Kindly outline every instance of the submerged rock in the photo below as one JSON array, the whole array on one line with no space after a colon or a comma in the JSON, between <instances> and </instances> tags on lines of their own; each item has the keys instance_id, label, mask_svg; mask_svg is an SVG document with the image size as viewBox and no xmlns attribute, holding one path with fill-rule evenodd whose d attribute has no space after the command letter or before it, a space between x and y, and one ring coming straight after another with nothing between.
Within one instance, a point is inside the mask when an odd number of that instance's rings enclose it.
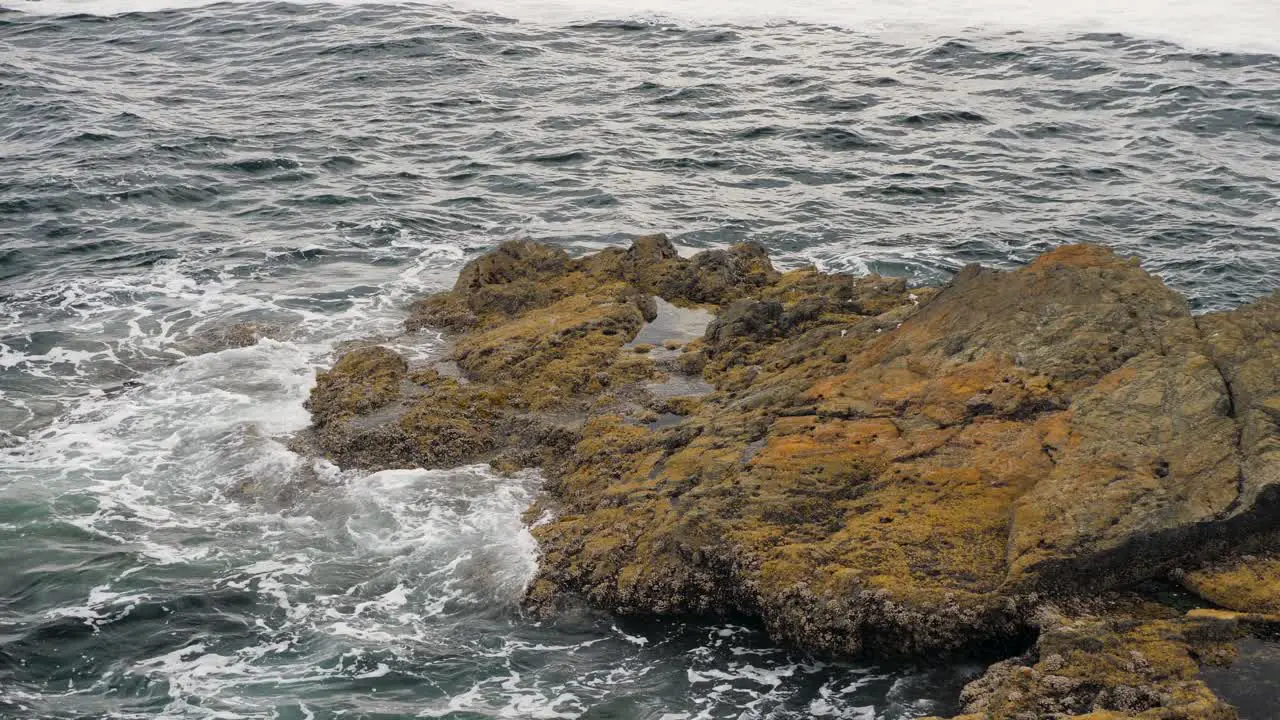
<instances>
[{"instance_id":1,"label":"submerged rock","mask_svg":"<svg viewBox=\"0 0 1280 720\"><path fill-rule=\"evenodd\" d=\"M274 323L248 322L241 322L204 329L178 345L177 349L188 355L194 355L217 352L228 349L249 347L255 345L264 338L279 339L286 334L285 329Z\"/></svg>"},{"instance_id":2,"label":"submerged rock","mask_svg":"<svg viewBox=\"0 0 1280 720\"><path fill-rule=\"evenodd\" d=\"M456 332L450 357L461 378L410 367L386 348L358 349L321 376L311 400L315 445L341 463L370 467L439 466L487 459L506 471L537 464L547 476L536 535L542 558L526 604L545 613L577 599L625 614L745 613L761 618L774 636L814 650L904 655L954 651L1014 638L1042 626L1043 604L1125 587L1263 544L1280 518L1280 297L1232 311L1193 318L1185 301L1131 260L1093 246L1063 246L1012 272L968 266L943 288L910 288L900 279L830 275L808 268L779 273L757 244L681 257L662 235L578 258L537 242L508 243L466 265L453 290L425 298L414 307L407 329L435 326ZM657 313L663 303L715 312L701 340L639 354L631 344ZM1124 637L1105 618L1096 633ZM677 398L663 388L700 388ZM1119 701L1099 706L1130 713Z\"/></svg>"}]
</instances>

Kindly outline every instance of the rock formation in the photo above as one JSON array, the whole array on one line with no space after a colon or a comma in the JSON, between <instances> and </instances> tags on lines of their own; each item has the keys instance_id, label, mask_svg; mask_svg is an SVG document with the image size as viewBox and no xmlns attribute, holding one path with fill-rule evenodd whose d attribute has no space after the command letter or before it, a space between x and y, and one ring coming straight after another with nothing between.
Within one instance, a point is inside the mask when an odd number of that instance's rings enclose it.
<instances>
[{"instance_id":1,"label":"rock formation","mask_svg":"<svg viewBox=\"0 0 1280 720\"><path fill-rule=\"evenodd\" d=\"M371 469L490 462L500 469L542 467L546 494L531 513L542 559L526 605L542 613L576 600L623 614L744 613L760 618L775 637L815 650L849 654L906 655L958 651L1041 632L1033 657L996 667L970 703L982 717L1057 717L1098 709L1133 714L1175 705L1206 714L1149 717L1229 717L1229 710L1195 681L1187 636L1205 623L1155 614L1045 613L1169 575L1212 602L1244 612L1275 613L1274 595L1240 569L1255 563L1243 555L1273 548L1280 528L1280 294L1228 313L1193 316L1184 300L1132 261L1099 247L1066 245L1013 272L967 267L941 288L910 289L902 279L825 274L810 268L778 273L757 244L681 257L664 236L577 258L549 245L512 241L467 264L453 289L416 303L406 328L435 327L452 333L452 352L439 363L416 368L383 346L357 348L320 376L310 401L313 445L341 464ZM701 338L628 345L660 309L656 301L716 313ZM1161 654L1121 676L1080 660L1071 643L1106 652ZM1262 575L1277 578L1274 559Z\"/></svg>"},{"instance_id":2,"label":"rock formation","mask_svg":"<svg viewBox=\"0 0 1280 720\"><path fill-rule=\"evenodd\" d=\"M967 685L961 695L966 713L953 720L1087 718L1094 720L1130 718L1153 720L1235 720L1235 711L1198 678L1201 664L1229 664L1235 656L1233 642L1244 630L1231 618L1200 617L1182 618L1155 604L1135 604L1110 608L1108 614L1065 618L1048 613L1041 619L1041 632L1033 649L1028 654L992 665L983 676Z\"/></svg>"}]
</instances>

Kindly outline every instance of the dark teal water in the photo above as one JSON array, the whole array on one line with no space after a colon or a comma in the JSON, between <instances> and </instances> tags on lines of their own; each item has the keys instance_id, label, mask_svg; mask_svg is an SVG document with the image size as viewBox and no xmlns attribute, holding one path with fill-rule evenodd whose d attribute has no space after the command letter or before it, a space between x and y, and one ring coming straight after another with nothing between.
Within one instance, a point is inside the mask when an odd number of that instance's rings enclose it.
<instances>
[{"instance_id":1,"label":"dark teal water","mask_svg":"<svg viewBox=\"0 0 1280 720\"><path fill-rule=\"evenodd\" d=\"M902 718L949 710L972 665L891 668L825 661L774 647L755 630L735 623L634 624L594 615L536 624L514 607L537 553L519 518L539 478L498 479L481 468L359 476L289 452L283 440L308 422L302 404L314 375L344 339L395 334L412 295L445 286L465 259L509 236L535 236L584 250L660 229L691 249L757 238L786 262L939 281L967 261L1012 266L1057 243L1090 240L1135 253L1202 310L1231 307L1280 285L1280 56L1182 46L1136 36L1041 29L999 32L954 27L891 35L809 23L556 22L422 6L225 4L114 16L0 12L0 609L0 717L25 718ZM246 320L272 325L272 338L248 348L218 349L200 341L208 331ZM440 350L431 335L397 340L414 357Z\"/></svg>"}]
</instances>

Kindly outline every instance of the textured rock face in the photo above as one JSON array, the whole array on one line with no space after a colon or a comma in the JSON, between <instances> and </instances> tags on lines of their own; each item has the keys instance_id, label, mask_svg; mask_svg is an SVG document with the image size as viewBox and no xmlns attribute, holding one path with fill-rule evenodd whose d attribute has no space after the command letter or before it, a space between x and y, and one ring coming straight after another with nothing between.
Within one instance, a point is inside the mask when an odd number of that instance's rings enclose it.
<instances>
[{"instance_id":1,"label":"textured rock face","mask_svg":"<svg viewBox=\"0 0 1280 720\"><path fill-rule=\"evenodd\" d=\"M1253 505L1267 489L1280 485L1280 292L1229 313L1214 313L1196 319L1208 349L1208 353L1231 392L1231 413L1240 424L1239 449L1241 457L1241 506Z\"/></svg>"},{"instance_id":2,"label":"textured rock face","mask_svg":"<svg viewBox=\"0 0 1280 720\"><path fill-rule=\"evenodd\" d=\"M1087 615L1078 617L1046 616L1041 622L1043 628L1035 647L1025 656L997 663L965 688L961 697L967 713L952 720L1041 720L1141 718L1147 720L1234 720L1237 714L1198 678L1201 664L1229 664L1236 653L1231 642L1244 632L1235 620L1211 617L1179 617L1158 606L1148 604L1113 609L1108 616Z\"/></svg>"},{"instance_id":3,"label":"textured rock face","mask_svg":"<svg viewBox=\"0 0 1280 720\"><path fill-rule=\"evenodd\" d=\"M1273 541L1268 544L1269 550L1258 555L1248 554L1233 556L1203 566L1188 572L1178 572L1176 577L1186 589L1214 604L1235 612L1280 617L1280 545Z\"/></svg>"},{"instance_id":4,"label":"textured rock face","mask_svg":"<svg viewBox=\"0 0 1280 720\"><path fill-rule=\"evenodd\" d=\"M682 259L664 236L641 237L629 250L613 249L575 260L558 248L531 242L509 242L465 265L452 291L427 297L413 305L406 330L434 327L457 333L449 361L461 372L459 378L436 367L409 368L405 360L387 347L361 347L342 357L331 370L321 374L309 401L314 423L308 436L299 440L299 447L314 447L341 464L371 469L399 467L442 467L487 459L506 469L547 464L550 457L562 457L574 442L587 418L609 412L628 414L664 409L640 385L664 377L664 368L680 364L684 358L651 359L621 349L656 312L655 295L686 306L706 301L729 302L778 278L761 247L750 244Z\"/></svg>"},{"instance_id":5,"label":"textured rock face","mask_svg":"<svg viewBox=\"0 0 1280 720\"><path fill-rule=\"evenodd\" d=\"M661 235L578 259L538 243L509 243L467 265L453 290L420 300L406 326L450 329L460 379L409 366L385 348L358 349L321 377L311 401L316 445L340 462L374 468L490 460L502 470L538 464L546 473L545 521L534 528L543 556L527 602L545 612L574 597L622 614L743 612L759 616L776 636L822 651L906 654L946 651L1017 635L1041 625L1035 611L1046 601L1118 588L1267 542L1280 518L1280 298L1272 297L1235 311L1193 318L1185 302L1135 263L1098 247L1064 246L1015 271L966 268L940 289L909 289L902 280L774 270L760 246L748 244L682 259ZM639 353L626 345L656 313L655 298L717 312L703 338L680 347ZM714 386L708 395L671 396L654 388Z\"/></svg>"}]
</instances>

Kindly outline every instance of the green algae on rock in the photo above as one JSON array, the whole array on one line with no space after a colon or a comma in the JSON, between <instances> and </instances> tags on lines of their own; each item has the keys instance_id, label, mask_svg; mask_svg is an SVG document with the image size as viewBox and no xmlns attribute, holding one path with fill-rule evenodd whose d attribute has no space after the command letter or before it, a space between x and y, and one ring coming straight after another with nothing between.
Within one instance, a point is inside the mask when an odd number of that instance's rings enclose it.
<instances>
[{"instance_id":1,"label":"green algae on rock","mask_svg":"<svg viewBox=\"0 0 1280 720\"><path fill-rule=\"evenodd\" d=\"M544 613L576 599L625 614L744 613L760 618L775 637L818 651L904 655L960 650L1040 629L1044 602L1123 587L1222 556L1259 539L1280 520L1280 301L1274 296L1232 312L1193 317L1185 301L1131 260L1094 246L1064 246L1013 272L967 267L942 288L910 288L900 279L835 275L807 268L778 273L759 245L747 244L682 258L662 235L580 257L534 242L511 242L467 264L453 289L418 301L406 326L450 331L460 379L410 367L385 348L357 350L321 376L311 400L314 444L339 462L373 468L489 461L503 470L539 465L547 478L534 529L542 557L526 605ZM629 345L658 314L658 302L715 312L701 340L639 354ZM679 396L657 390L672 386L704 389Z\"/></svg>"}]
</instances>

